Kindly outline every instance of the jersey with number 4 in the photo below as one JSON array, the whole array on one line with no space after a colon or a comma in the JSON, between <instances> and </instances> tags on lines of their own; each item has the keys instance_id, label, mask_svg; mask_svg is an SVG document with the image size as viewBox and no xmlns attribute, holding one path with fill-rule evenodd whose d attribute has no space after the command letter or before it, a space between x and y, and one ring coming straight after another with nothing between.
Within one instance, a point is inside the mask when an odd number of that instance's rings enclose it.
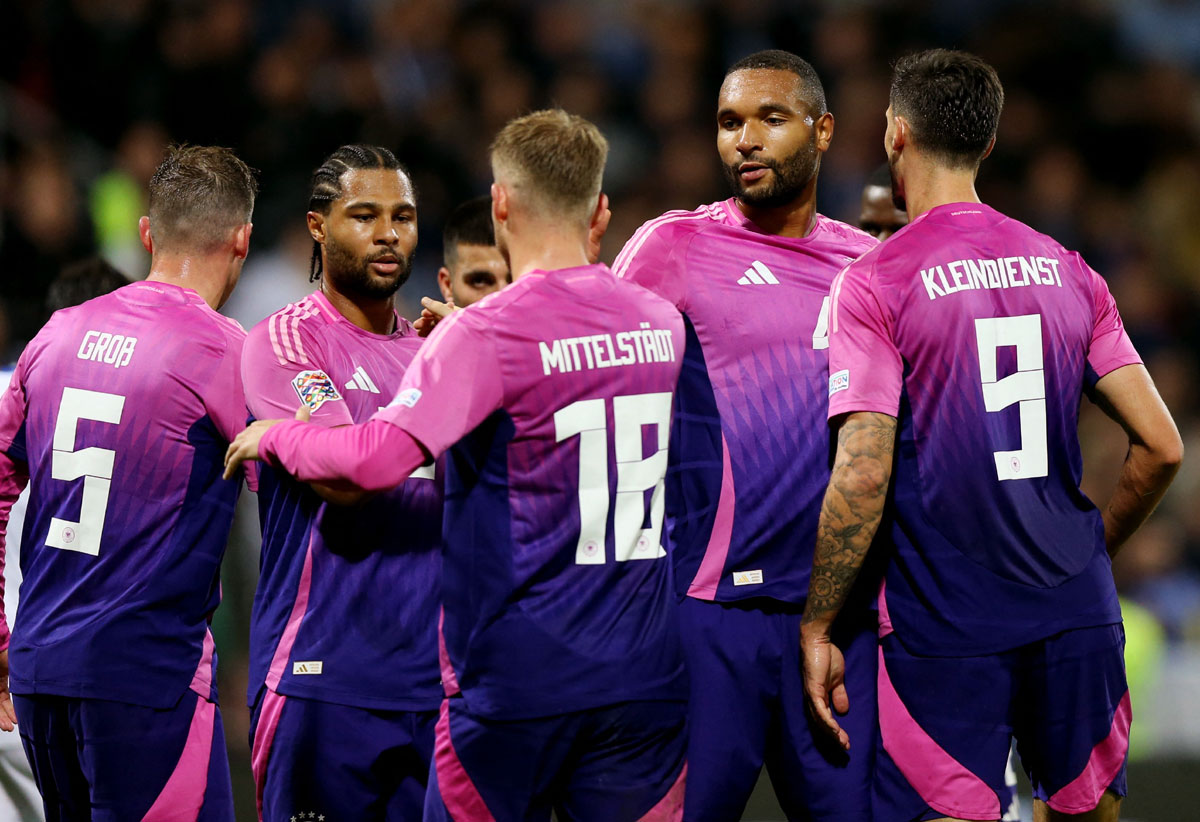
<instances>
[{"instance_id":1,"label":"jersey with number 4","mask_svg":"<svg viewBox=\"0 0 1200 822\"><path fill-rule=\"evenodd\" d=\"M441 700L436 638L441 559L442 489L433 467L422 468L400 486L355 505L327 504L313 489L266 464L260 473L259 504L263 538L258 581L251 620L249 698L252 705L264 684L279 693L366 708L397 710L433 710ZM395 332L381 336L362 329L339 313L320 290L264 319L248 333L242 367L248 410L256 419L291 418L302 402L309 408L312 423L332 427L366 421L389 402L422 343L409 322L397 316Z\"/></svg>"},{"instance_id":2,"label":"jersey with number 4","mask_svg":"<svg viewBox=\"0 0 1200 822\"><path fill-rule=\"evenodd\" d=\"M885 609L902 641L916 653L938 656L978 655L1010 649L1068 629L1120 622L1121 618L1099 512L1080 490L1082 463L1077 434L1078 411L1084 389L1116 368L1140 362L1105 283L1081 258L1048 238L982 204L959 203L935 207L848 268L834 284L831 344L830 415L876 411L899 419L889 525L896 552L886 577Z\"/></svg>"},{"instance_id":3,"label":"jersey with number 4","mask_svg":"<svg viewBox=\"0 0 1200 822\"><path fill-rule=\"evenodd\" d=\"M194 291L163 283L141 282L55 314L25 350L0 405L0 449L17 464L29 466L30 495L21 544L21 604L9 650L12 692L95 698L163 708L173 707L187 688L213 699L215 658L208 620L219 602L219 574L240 482L221 479L227 443L244 427L244 401L238 369L245 334L235 322L216 313Z\"/></svg>"},{"instance_id":4,"label":"jersey with number 4","mask_svg":"<svg viewBox=\"0 0 1200 822\"><path fill-rule=\"evenodd\" d=\"M668 531L679 595L724 602L760 596L798 604L806 597L820 503L828 480L830 451L824 386L827 378L829 288L838 271L877 243L872 236L818 214L810 233L801 239L767 234L745 217L732 199L688 211L672 211L643 225L617 257L614 272L662 295L685 316L687 341L671 448L667 505Z\"/></svg>"},{"instance_id":5,"label":"jersey with number 4","mask_svg":"<svg viewBox=\"0 0 1200 822\"><path fill-rule=\"evenodd\" d=\"M683 698L685 688L668 563L661 540L664 511L664 482L672 405L684 345L679 313L650 292L615 278L605 266L596 265L526 274L514 284L461 311L437 329L410 368L394 401L379 417L400 427L436 456L448 448L443 603L443 678L448 693L461 692L473 714L513 719L553 715L634 700Z\"/></svg>"}]
</instances>

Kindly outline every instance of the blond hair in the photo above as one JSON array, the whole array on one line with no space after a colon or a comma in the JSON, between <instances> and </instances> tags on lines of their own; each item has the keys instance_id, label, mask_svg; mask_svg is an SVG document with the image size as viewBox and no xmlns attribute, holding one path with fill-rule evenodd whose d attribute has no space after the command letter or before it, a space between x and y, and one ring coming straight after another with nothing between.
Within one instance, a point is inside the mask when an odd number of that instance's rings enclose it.
<instances>
[{"instance_id":1,"label":"blond hair","mask_svg":"<svg viewBox=\"0 0 1200 822\"><path fill-rule=\"evenodd\" d=\"M522 203L545 216L564 213L572 217L588 219L599 195L609 145L597 127L586 119L559 109L538 111L512 120L499 132L491 146L491 161L495 176L513 187Z\"/></svg>"}]
</instances>

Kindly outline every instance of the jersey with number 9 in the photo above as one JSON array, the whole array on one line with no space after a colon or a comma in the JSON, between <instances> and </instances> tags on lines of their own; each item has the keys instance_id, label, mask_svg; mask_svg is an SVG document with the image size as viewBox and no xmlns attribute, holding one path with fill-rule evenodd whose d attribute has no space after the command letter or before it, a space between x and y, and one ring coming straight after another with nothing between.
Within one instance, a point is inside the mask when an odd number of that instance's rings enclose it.
<instances>
[{"instance_id":1,"label":"jersey with number 9","mask_svg":"<svg viewBox=\"0 0 1200 822\"><path fill-rule=\"evenodd\" d=\"M443 590L444 681L449 692L461 691L473 713L496 718L519 719L583 710L630 700L683 698L683 682L668 565L662 543L665 477L672 397L679 375L683 346L683 321L672 306L641 287L618 280L602 265L526 274L517 283L452 316L428 341L409 369L394 403L378 415L400 427L436 455L448 449Z\"/></svg>"},{"instance_id":2,"label":"jersey with number 9","mask_svg":"<svg viewBox=\"0 0 1200 822\"><path fill-rule=\"evenodd\" d=\"M852 265L834 282L830 354L830 416L862 411L885 413L899 419L891 536L897 550L886 580L886 606L898 634L915 654L972 655L1002 651L1070 629L1121 621L1098 511L1079 489L1082 463L1077 434L1078 410L1085 388L1116 368L1139 362L1105 282L1076 255L1045 236L980 204L953 204L932 209Z\"/></svg>"},{"instance_id":3,"label":"jersey with number 9","mask_svg":"<svg viewBox=\"0 0 1200 822\"><path fill-rule=\"evenodd\" d=\"M162 708L174 706L187 688L215 699L213 642L206 623L219 602L219 566L227 539L240 482L221 480L223 456L229 440L244 426L245 408L238 365L245 333L236 323L214 312L194 291L167 284L142 282L55 314L24 352L0 404L0 447L4 489L27 468L32 488L22 536L21 610L10 647L11 688L14 693L98 698Z\"/></svg>"}]
</instances>

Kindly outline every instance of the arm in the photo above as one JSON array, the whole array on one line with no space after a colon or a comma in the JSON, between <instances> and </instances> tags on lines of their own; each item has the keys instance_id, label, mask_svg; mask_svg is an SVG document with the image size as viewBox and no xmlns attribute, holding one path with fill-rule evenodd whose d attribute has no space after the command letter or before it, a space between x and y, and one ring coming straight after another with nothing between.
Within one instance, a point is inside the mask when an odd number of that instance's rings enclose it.
<instances>
[{"instance_id":1,"label":"arm","mask_svg":"<svg viewBox=\"0 0 1200 822\"><path fill-rule=\"evenodd\" d=\"M844 713L849 707L843 680L842 653L830 642L830 630L852 587L881 520L890 481L897 421L893 416L874 412L855 412L845 417L839 428L835 463L820 513L813 570L801 626L801 648L805 671L804 687L818 717L848 751L849 738L835 720L830 705Z\"/></svg>"},{"instance_id":2,"label":"arm","mask_svg":"<svg viewBox=\"0 0 1200 822\"><path fill-rule=\"evenodd\" d=\"M285 470L304 482L334 483L338 491L383 491L403 483L414 470L432 459L424 447L402 429L383 420L373 419L363 424L329 429L309 424L299 414L296 421L272 420L257 421L240 433L227 450L225 476L232 476L243 461L261 459Z\"/></svg>"},{"instance_id":3,"label":"arm","mask_svg":"<svg viewBox=\"0 0 1200 822\"><path fill-rule=\"evenodd\" d=\"M1175 424L1144 365L1127 365L1110 372L1098 381L1093 390L1093 398L1105 413L1123 427L1129 439L1129 448L1115 490L1102 511L1107 549L1110 556L1115 556L1121 546L1155 509L1179 469L1183 455L1183 444Z\"/></svg>"}]
</instances>

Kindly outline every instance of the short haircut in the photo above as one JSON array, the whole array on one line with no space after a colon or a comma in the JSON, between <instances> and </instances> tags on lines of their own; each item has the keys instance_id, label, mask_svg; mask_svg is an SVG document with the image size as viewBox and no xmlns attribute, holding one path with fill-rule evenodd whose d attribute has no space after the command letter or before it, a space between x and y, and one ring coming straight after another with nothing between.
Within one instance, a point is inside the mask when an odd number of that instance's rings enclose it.
<instances>
[{"instance_id":1,"label":"short haircut","mask_svg":"<svg viewBox=\"0 0 1200 822\"><path fill-rule=\"evenodd\" d=\"M916 146L953 168L973 168L979 164L995 137L1004 101L1004 91L997 74L991 66L978 57L965 52L935 49L903 57L895 65L890 94L891 114L905 117L911 128Z\"/></svg>"},{"instance_id":2,"label":"short haircut","mask_svg":"<svg viewBox=\"0 0 1200 822\"><path fill-rule=\"evenodd\" d=\"M176 145L169 148L166 157L153 174L149 184L149 214L151 235L156 246L175 252L205 252L224 242L231 231L251 220L257 189L253 171L228 148L205 146Z\"/></svg>"},{"instance_id":3,"label":"short haircut","mask_svg":"<svg viewBox=\"0 0 1200 822\"><path fill-rule=\"evenodd\" d=\"M827 113L827 105L823 85L816 71L807 61L792 53L782 50L772 49L757 52L742 58L728 68L725 77L737 71L765 69L791 72L801 80L802 95L812 110L812 114L818 117Z\"/></svg>"},{"instance_id":4,"label":"short haircut","mask_svg":"<svg viewBox=\"0 0 1200 822\"><path fill-rule=\"evenodd\" d=\"M892 189L892 176L890 166L886 161L874 169L867 179L864 187L879 187L888 189Z\"/></svg>"},{"instance_id":5,"label":"short haircut","mask_svg":"<svg viewBox=\"0 0 1200 822\"><path fill-rule=\"evenodd\" d=\"M66 266L49 286L46 299L46 308L51 313L69 307L77 305L108 293L129 284L130 280L121 272L101 257L96 256L83 259Z\"/></svg>"},{"instance_id":6,"label":"short haircut","mask_svg":"<svg viewBox=\"0 0 1200 822\"><path fill-rule=\"evenodd\" d=\"M378 146L359 144L342 145L328 156L314 172L312 178L308 211L328 215L334 201L343 196L342 177L347 171L367 169L398 170L408 180L415 198L416 190L408 171L389 149ZM314 239L310 265L310 283L320 278L322 271L321 244Z\"/></svg>"},{"instance_id":7,"label":"short haircut","mask_svg":"<svg viewBox=\"0 0 1200 822\"><path fill-rule=\"evenodd\" d=\"M445 222L443 229L443 258L448 263L454 260L459 245L495 246L495 242L491 211L491 196L485 195L465 201L452 210Z\"/></svg>"},{"instance_id":8,"label":"short haircut","mask_svg":"<svg viewBox=\"0 0 1200 822\"><path fill-rule=\"evenodd\" d=\"M492 144L490 153L493 170L497 177L505 176L527 204L544 214L564 213L584 220L590 213L600 192L608 148L607 141L596 126L584 118L559 109L538 111L512 120L499 132Z\"/></svg>"}]
</instances>

